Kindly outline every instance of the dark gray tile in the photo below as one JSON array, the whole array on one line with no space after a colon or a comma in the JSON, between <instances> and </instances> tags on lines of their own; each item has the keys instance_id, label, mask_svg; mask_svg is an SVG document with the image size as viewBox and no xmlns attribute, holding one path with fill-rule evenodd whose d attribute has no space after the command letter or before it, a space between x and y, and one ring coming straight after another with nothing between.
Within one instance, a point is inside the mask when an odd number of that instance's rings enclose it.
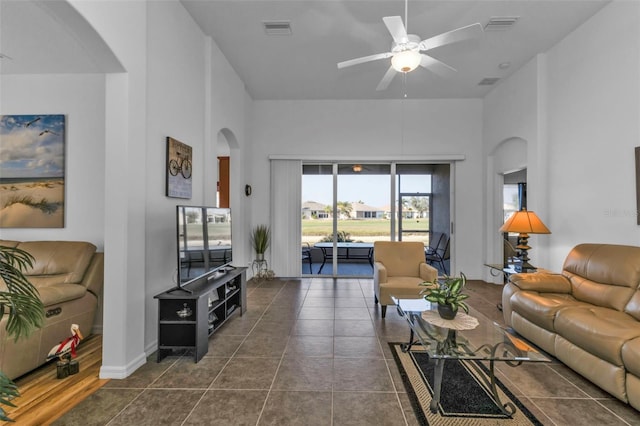
<instances>
[{"instance_id":1,"label":"dark gray tile","mask_svg":"<svg viewBox=\"0 0 640 426\"><path fill-rule=\"evenodd\" d=\"M267 334L261 334L248 336L240 346L235 354L235 357L281 357L286 347L289 337L285 335L277 335L271 336Z\"/></svg>"},{"instance_id":2,"label":"dark gray tile","mask_svg":"<svg viewBox=\"0 0 640 426\"><path fill-rule=\"evenodd\" d=\"M291 333L293 335L325 336L334 336L334 320L330 319L326 320L307 320L299 319L295 324Z\"/></svg>"},{"instance_id":3,"label":"dark gray tile","mask_svg":"<svg viewBox=\"0 0 640 426\"><path fill-rule=\"evenodd\" d=\"M219 426L226 426L230 425L239 426L254 426L258 419L268 392L264 391L238 390L211 390L206 392L202 398L184 423L186 425Z\"/></svg>"},{"instance_id":4,"label":"dark gray tile","mask_svg":"<svg viewBox=\"0 0 640 426\"><path fill-rule=\"evenodd\" d=\"M204 391L181 389L177 390L155 389L148 389L143 392L127 407L110 422L109 425L117 426L122 425L172 425L181 424L204 393Z\"/></svg>"},{"instance_id":5,"label":"dark gray tile","mask_svg":"<svg viewBox=\"0 0 640 426\"><path fill-rule=\"evenodd\" d=\"M75 426L98 425L105 425L129 404L133 400L144 391L141 389L111 389L102 387L90 395L68 412L61 418L53 423L54 426Z\"/></svg>"},{"instance_id":6,"label":"dark gray tile","mask_svg":"<svg viewBox=\"0 0 640 426\"><path fill-rule=\"evenodd\" d=\"M298 319L334 319L334 307L304 307L299 312Z\"/></svg>"},{"instance_id":7,"label":"dark gray tile","mask_svg":"<svg viewBox=\"0 0 640 426\"><path fill-rule=\"evenodd\" d=\"M334 336L376 336L374 325L370 319L362 320L335 319Z\"/></svg>"},{"instance_id":8,"label":"dark gray tile","mask_svg":"<svg viewBox=\"0 0 640 426\"><path fill-rule=\"evenodd\" d=\"M205 357L231 357L236 351L245 338L244 336L227 335L223 336L216 333L209 340L208 351Z\"/></svg>"},{"instance_id":9,"label":"dark gray tile","mask_svg":"<svg viewBox=\"0 0 640 426\"><path fill-rule=\"evenodd\" d=\"M284 425L331 425L331 411L332 399L331 392L281 391L271 391L268 397L262 415L259 420L258 425L275 425L279 426Z\"/></svg>"},{"instance_id":10,"label":"dark gray tile","mask_svg":"<svg viewBox=\"0 0 640 426\"><path fill-rule=\"evenodd\" d=\"M539 397L584 398L588 396L574 385L555 372L545 363L531 363L526 363L514 368L502 363L496 363L496 369L514 384L513 392L517 395L525 395L534 398Z\"/></svg>"},{"instance_id":11,"label":"dark gray tile","mask_svg":"<svg viewBox=\"0 0 640 426\"><path fill-rule=\"evenodd\" d=\"M334 358L334 373L333 378L334 384L333 391L393 391L394 389L385 360L367 359Z\"/></svg>"},{"instance_id":12,"label":"dark gray tile","mask_svg":"<svg viewBox=\"0 0 640 426\"><path fill-rule=\"evenodd\" d=\"M360 337L350 336L346 337L334 336L334 356L337 357L362 358L382 358L383 354L378 339L375 337Z\"/></svg>"},{"instance_id":13,"label":"dark gray tile","mask_svg":"<svg viewBox=\"0 0 640 426\"><path fill-rule=\"evenodd\" d=\"M309 296L305 298L303 305L305 308L314 307L329 307L334 308L336 301L336 299L329 297L309 297Z\"/></svg>"},{"instance_id":14,"label":"dark gray tile","mask_svg":"<svg viewBox=\"0 0 640 426\"><path fill-rule=\"evenodd\" d=\"M633 407L614 398L609 399L599 399L598 402L633 426L640 426L640 412L634 409Z\"/></svg>"},{"instance_id":15,"label":"dark gray tile","mask_svg":"<svg viewBox=\"0 0 640 426\"><path fill-rule=\"evenodd\" d=\"M356 307L361 308L366 308L367 306L365 300L362 296L355 297L357 296L351 296L339 297L335 298L335 307L340 308L352 308Z\"/></svg>"},{"instance_id":16,"label":"dark gray tile","mask_svg":"<svg viewBox=\"0 0 640 426\"><path fill-rule=\"evenodd\" d=\"M369 312L369 310L365 307L346 308L344 307L335 307L335 319L345 319L366 320L371 318Z\"/></svg>"},{"instance_id":17,"label":"dark gray tile","mask_svg":"<svg viewBox=\"0 0 640 426\"><path fill-rule=\"evenodd\" d=\"M298 336L291 336L287 344L285 352L285 357L332 357L334 348L333 345L333 338L329 336Z\"/></svg>"},{"instance_id":18,"label":"dark gray tile","mask_svg":"<svg viewBox=\"0 0 640 426\"><path fill-rule=\"evenodd\" d=\"M567 399L555 398L531 398L544 414L548 416L555 424L562 425L607 425L611 426L620 425L620 426L628 424L610 411L603 408L601 404L595 400L591 399Z\"/></svg>"},{"instance_id":19,"label":"dark gray tile","mask_svg":"<svg viewBox=\"0 0 640 426\"><path fill-rule=\"evenodd\" d=\"M332 391L332 386L333 378L332 374L333 370L333 360L330 358L319 358L300 357L296 358L284 358L281 363L275 378L273 385L273 389L280 390L285 390Z\"/></svg>"},{"instance_id":20,"label":"dark gray tile","mask_svg":"<svg viewBox=\"0 0 640 426\"><path fill-rule=\"evenodd\" d=\"M250 389L254 390L265 389L269 389L274 378L280 361L280 358L232 358L212 384L210 389Z\"/></svg>"},{"instance_id":21,"label":"dark gray tile","mask_svg":"<svg viewBox=\"0 0 640 426\"><path fill-rule=\"evenodd\" d=\"M147 362L139 368L128 377L124 379L112 379L104 385L104 388L144 388L148 386L162 375L162 374L181 358L179 357L165 357L160 363L156 362L156 358L154 354L153 356L147 358Z\"/></svg>"},{"instance_id":22,"label":"dark gray tile","mask_svg":"<svg viewBox=\"0 0 640 426\"><path fill-rule=\"evenodd\" d=\"M156 388L184 388L207 389L228 361L228 358L208 357L203 357L200 361L196 363L191 358L182 358L175 363L149 387Z\"/></svg>"},{"instance_id":23,"label":"dark gray tile","mask_svg":"<svg viewBox=\"0 0 640 426\"><path fill-rule=\"evenodd\" d=\"M395 393L365 392L340 392L335 394L334 401L333 426L386 425L392 426L405 424L404 414L398 402L398 399Z\"/></svg>"}]
</instances>

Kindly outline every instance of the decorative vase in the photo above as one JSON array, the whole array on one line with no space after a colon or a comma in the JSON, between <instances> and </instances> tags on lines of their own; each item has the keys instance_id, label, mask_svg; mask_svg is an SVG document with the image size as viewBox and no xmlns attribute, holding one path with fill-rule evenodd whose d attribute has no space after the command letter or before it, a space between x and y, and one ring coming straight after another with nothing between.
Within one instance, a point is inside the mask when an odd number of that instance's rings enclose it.
<instances>
[{"instance_id":1,"label":"decorative vase","mask_svg":"<svg viewBox=\"0 0 640 426\"><path fill-rule=\"evenodd\" d=\"M444 305L438 304L438 312L441 318L448 320L453 320L457 314L457 309L454 309L452 305Z\"/></svg>"},{"instance_id":2,"label":"decorative vase","mask_svg":"<svg viewBox=\"0 0 640 426\"><path fill-rule=\"evenodd\" d=\"M256 260L260 262L263 261L264 261L264 253L256 253Z\"/></svg>"}]
</instances>

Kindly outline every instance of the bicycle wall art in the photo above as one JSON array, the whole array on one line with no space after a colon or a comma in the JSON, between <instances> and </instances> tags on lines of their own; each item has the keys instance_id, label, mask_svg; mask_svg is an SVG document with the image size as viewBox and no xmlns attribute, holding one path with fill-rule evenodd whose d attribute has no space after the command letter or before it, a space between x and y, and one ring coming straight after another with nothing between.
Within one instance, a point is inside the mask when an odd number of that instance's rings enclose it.
<instances>
[{"instance_id":1,"label":"bicycle wall art","mask_svg":"<svg viewBox=\"0 0 640 426\"><path fill-rule=\"evenodd\" d=\"M167 137L167 174L166 195L169 197L191 199L192 195L192 147L177 140L171 137Z\"/></svg>"},{"instance_id":2,"label":"bicycle wall art","mask_svg":"<svg viewBox=\"0 0 640 426\"><path fill-rule=\"evenodd\" d=\"M0 228L64 228L65 188L65 116L60 114L51 115L0 115Z\"/></svg>"}]
</instances>

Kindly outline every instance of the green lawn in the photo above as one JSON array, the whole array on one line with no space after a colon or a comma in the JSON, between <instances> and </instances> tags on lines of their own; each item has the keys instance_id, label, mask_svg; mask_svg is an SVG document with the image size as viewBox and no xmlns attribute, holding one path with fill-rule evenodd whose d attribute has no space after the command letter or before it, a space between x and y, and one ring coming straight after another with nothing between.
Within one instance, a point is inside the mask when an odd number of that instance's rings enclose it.
<instances>
[{"instance_id":1,"label":"green lawn","mask_svg":"<svg viewBox=\"0 0 640 426\"><path fill-rule=\"evenodd\" d=\"M352 238L356 239L360 236L364 237L379 236L390 236L390 221L385 219L363 219L361 220L338 220L338 230L347 232ZM333 221L330 219L304 219L302 222L302 236L325 236L331 234ZM406 229L413 229L428 230L426 219L419 220L413 219L403 219L403 227Z\"/></svg>"}]
</instances>

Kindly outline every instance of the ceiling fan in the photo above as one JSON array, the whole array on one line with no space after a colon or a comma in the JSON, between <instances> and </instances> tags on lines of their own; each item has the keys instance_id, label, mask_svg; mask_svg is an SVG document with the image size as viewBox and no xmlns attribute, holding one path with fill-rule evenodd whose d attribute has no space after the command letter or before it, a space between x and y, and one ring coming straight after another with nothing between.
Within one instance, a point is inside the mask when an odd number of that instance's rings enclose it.
<instances>
[{"instance_id":1,"label":"ceiling fan","mask_svg":"<svg viewBox=\"0 0 640 426\"><path fill-rule=\"evenodd\" d=\"M398 72L407 73L412 71L419 66L423 67L441 76L446 77L457 71L454 68L423 52L454 43L476 38L480 38L483 34L481 23L476 23L447 32L422 40L417 35L409 34L400 16L390 16L382 18L393 39L390 51L349 60L337 64L339 69L376 60L391 58L391 65L376 88L377 91L385 90ZM405 23L407 20L407 4L405 0Z\"/></svg>"}]
</instances>

